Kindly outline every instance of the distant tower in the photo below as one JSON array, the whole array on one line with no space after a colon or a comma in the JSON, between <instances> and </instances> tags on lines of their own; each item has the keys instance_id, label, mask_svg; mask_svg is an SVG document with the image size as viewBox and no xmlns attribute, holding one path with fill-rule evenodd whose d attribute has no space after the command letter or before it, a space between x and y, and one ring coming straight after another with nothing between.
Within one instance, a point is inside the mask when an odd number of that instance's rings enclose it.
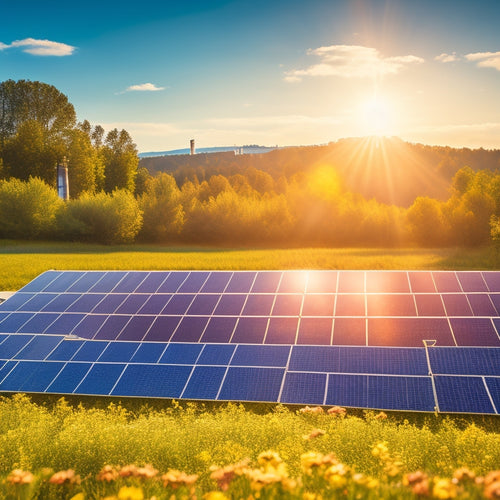
<instances>
[{"instance_id":1,"label":"distant tower","mask_svg":"<svg viewBox=\"0 0 500 500\"><path fill-rule=\"evenodd\" d=\"M196 140L192 139L190 141L190 154L193 155L195 154L195 141Z\"/></svg>"},{"instance_id":2,"label":"distant tower","mask_svg":"<svg viewBox=\"0 0 500 500\"><path fill-rule=\"evenodd\" d=\"M63 157L62 163L59 163L57 167L57 186L58 196L65 201L69 200L69 190L68 171L66 157Z\"/></svg>"}]
</instances>

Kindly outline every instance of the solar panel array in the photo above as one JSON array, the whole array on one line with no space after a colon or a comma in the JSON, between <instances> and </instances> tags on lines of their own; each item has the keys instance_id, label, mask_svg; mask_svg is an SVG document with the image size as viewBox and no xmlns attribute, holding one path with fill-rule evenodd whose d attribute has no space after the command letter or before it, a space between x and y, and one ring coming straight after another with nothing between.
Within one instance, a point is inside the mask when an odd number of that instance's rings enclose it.
<instances>
[{"instance_id":1,"label":"solar panel array","mask_svg":"<svg viewBox=\"0 0 500 500\"><path fill-rule=\"evenodd\" d=\"M0 305L0 392L33 392L221 400L261 401L423 411L498 413L500 406L500 272L400 271L187 271L158 272L112 271L60 272L48 270Z\"/></svg>"}]
</instances>

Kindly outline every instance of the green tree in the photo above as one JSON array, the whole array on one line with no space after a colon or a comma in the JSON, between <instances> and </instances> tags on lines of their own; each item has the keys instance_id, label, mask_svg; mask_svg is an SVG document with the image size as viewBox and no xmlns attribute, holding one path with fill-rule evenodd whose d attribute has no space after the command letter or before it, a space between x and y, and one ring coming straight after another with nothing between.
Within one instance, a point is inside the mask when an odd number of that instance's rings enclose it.
<instances>
[{"instance_id":1,"label":"green tree","mask_svg":"<svg viewBox=\"0 0 500 500\"><path fill-rule=\"evenodd\" d=\"M96 174L97 166L100 160L98 153L91 143L89 134L82 130L77 128L68 132L68 175L70 194L71 199L77 197L83 192L89 192L91 193L96 191Z\"/></svg>"},{"instance_id":2,"label":"green tree","mask_svg":"<svg viewBox=\"0 0 500 500\"><path fill-rule=\"evenodd\" d=\"M417 197L412 205L407 211L407 218L412 239L419 245L424 246L440 246L448 243L449 231L449 226L443 211L442 203L437 200L426 197Z\"/></svg>"}]
</instances>

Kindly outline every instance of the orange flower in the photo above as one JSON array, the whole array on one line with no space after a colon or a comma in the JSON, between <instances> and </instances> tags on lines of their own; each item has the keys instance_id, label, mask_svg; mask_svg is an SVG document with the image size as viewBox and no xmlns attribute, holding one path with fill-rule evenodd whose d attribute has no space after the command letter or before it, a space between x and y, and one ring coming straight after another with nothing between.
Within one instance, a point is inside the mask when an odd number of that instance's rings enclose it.
<instances>
[{"instance_id":1,"label":"orange flower","mask_svg":"<svg viewBox=\"0 0 500 500\"><path fill-rule=\"evenodd\" d=\"M49 482L53 484L57 484L61 485L66 483L69 484L80 484L80 476L75 474L75 470L69 469L64 471L60 471L52 475Z\"/></svg>"},{"instance_id":2,"label":"orange flower","mask_svg":"<svg viewBox=\"0 0 500 500\"><path fill-rule=\"evenodd\" d=\"M325 413L324 412L323 408L319 406L313 407L306 406L306 407L300 409L299 412L303 414L317 415L321 414Z\"/></svg>"},{"instance_id":3,"label":"orange flower","mask_svg":"<svg viewBox=\"0 0 500 500\"><path fill-rule=\"evenodd\" d=\"M346 409L342 407L338 406L332 406L334 407L329 408L327 412L330 415L338 416L342 416L342 417L346 415Z\"/></svg>"},{"instance_id":4,"label":"orange flower","mask_svg":"<svg viewBox=\"0 0 500 500\"><path fill-rule=\"evenodd\" d=\"M324 430L320 429L315 429L308 435L303 435L303 439L307 440L311 440L321 436L325 435L326 432Z\"/></svg>"},{"instance_id":5,"label":"orange flower","mask_svg":"<svg viewBox=\"0 0 500 500\"><path fill-rule=\"evenodd\" d=\"M488 499L500 499L500 481L496 481L487 485L484 490L484 496Z\"/></svg>"},{"instance_id":6,"label":"orange flower","mask_svg":"<svg viewBox=\"0 0 500 500\"><path fill-rule=\"evenodd\" d=\"M137 476L137 469L138 469L135 465L131 464L122 467L119 472L120 477L126 477Z\"/></svg>"},{"instance_id":7,"label":"orange flower","mask_svg":"<svg viewBox=\"0 0 500 500\"><path fill-rule=\"evenodd\" d=\"M195 483L199 476L195 474L191 475L188 475L184 472L175 469L171 469L165 474L161 478L163 482L164 487L170 486L174 489L181 486L191 486Z\"/></svg>"},{"instance_id":8,"label":"orange flower","mask_svg":"<svg viewBox=\"0 0 500 500\"><path fill-rule=\"evenodd\" d=\"M116 480L120 476L118 471L113 467L109 465L105 465L97 475L96 478L99 481L111 482Z\"/></svg>"},{"instance_id":9,"label":"orange flower","mask_svg":"<svg viewBox=\"0 0 500 500\"><path fill-rule=\"evenodd\" d=\"M216 466L211 466L210 469L212 472L210 477L217 482L219 488L223 491L227 491L231 482L235 476L240 476L244 474L248 469L248 464L250 460L246 459L238 463L219 468Z\"/></svg>"},{"instance_id":10,"label":"orange flower","mask_svg":"<svg viewBox=\"0 0 500 500\"><path fill-rule=\"evenodd\" d=\"M9 484L14 485L18 485L29 484L33 481L34 477L32 473L28 471L24 471L20 469L14 469L8 476L6 480Z\"/></svg>"},{"instance_id":11,"label":"orange flower","mask_svg":"<svg viewBox=\"0 0 500 500\"><path fill-rule=\"evenodd\" d=\"M453 482L455 483L468 482L474 482L474 481L476 477L474 472L470 471L471 470L465 467L462 467L454 471L453 478Z\"/></svg>"},{"instance_id":12,"label":"orange flower","mask_svg":"<svg viewBox=\"0 0 500 500\"><path fill-rule=\"evenodd\" d=\"M428 478L426 474L420 471L416 471L416 472L406 474L403 478L403 484L407 486L410 485L410 486L418 483L424 481L426 481Z\"/></svg>"},{"instance_id":13,"label":"orange flower","mask_svg":"<svg viewBox=\"0 0 500 500\"><path fill-rule=\"evenodd\" d=\"M387 414L385 412L381 411L374 417L374 419L379 420L383 420L387 419Z\"/></svg>"}]
</instances>

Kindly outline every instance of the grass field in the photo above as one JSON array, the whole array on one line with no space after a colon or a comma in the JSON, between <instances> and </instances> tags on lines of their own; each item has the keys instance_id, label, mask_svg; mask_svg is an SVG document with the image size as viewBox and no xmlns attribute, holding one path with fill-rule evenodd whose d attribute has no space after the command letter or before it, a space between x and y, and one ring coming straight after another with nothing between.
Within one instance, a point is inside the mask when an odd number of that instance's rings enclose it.
<instances>
[{"instance_id":1,"label":"grass field","mask_svg":"<svg viewBox=\"0 0 500 500\"><path fill-rule=\"evenodd\" d=\"M17 290L42 272L50 269L65 270L118 270L231 269L410 269L496 269L500 267L500 258L493 248L469 249L378 249L356 248L343 249L329 248L226 249L216 248L191 248L151 246L106 246L63 243L34 243L0 240L0 291Z\"/></svg>"}]
</instances>

